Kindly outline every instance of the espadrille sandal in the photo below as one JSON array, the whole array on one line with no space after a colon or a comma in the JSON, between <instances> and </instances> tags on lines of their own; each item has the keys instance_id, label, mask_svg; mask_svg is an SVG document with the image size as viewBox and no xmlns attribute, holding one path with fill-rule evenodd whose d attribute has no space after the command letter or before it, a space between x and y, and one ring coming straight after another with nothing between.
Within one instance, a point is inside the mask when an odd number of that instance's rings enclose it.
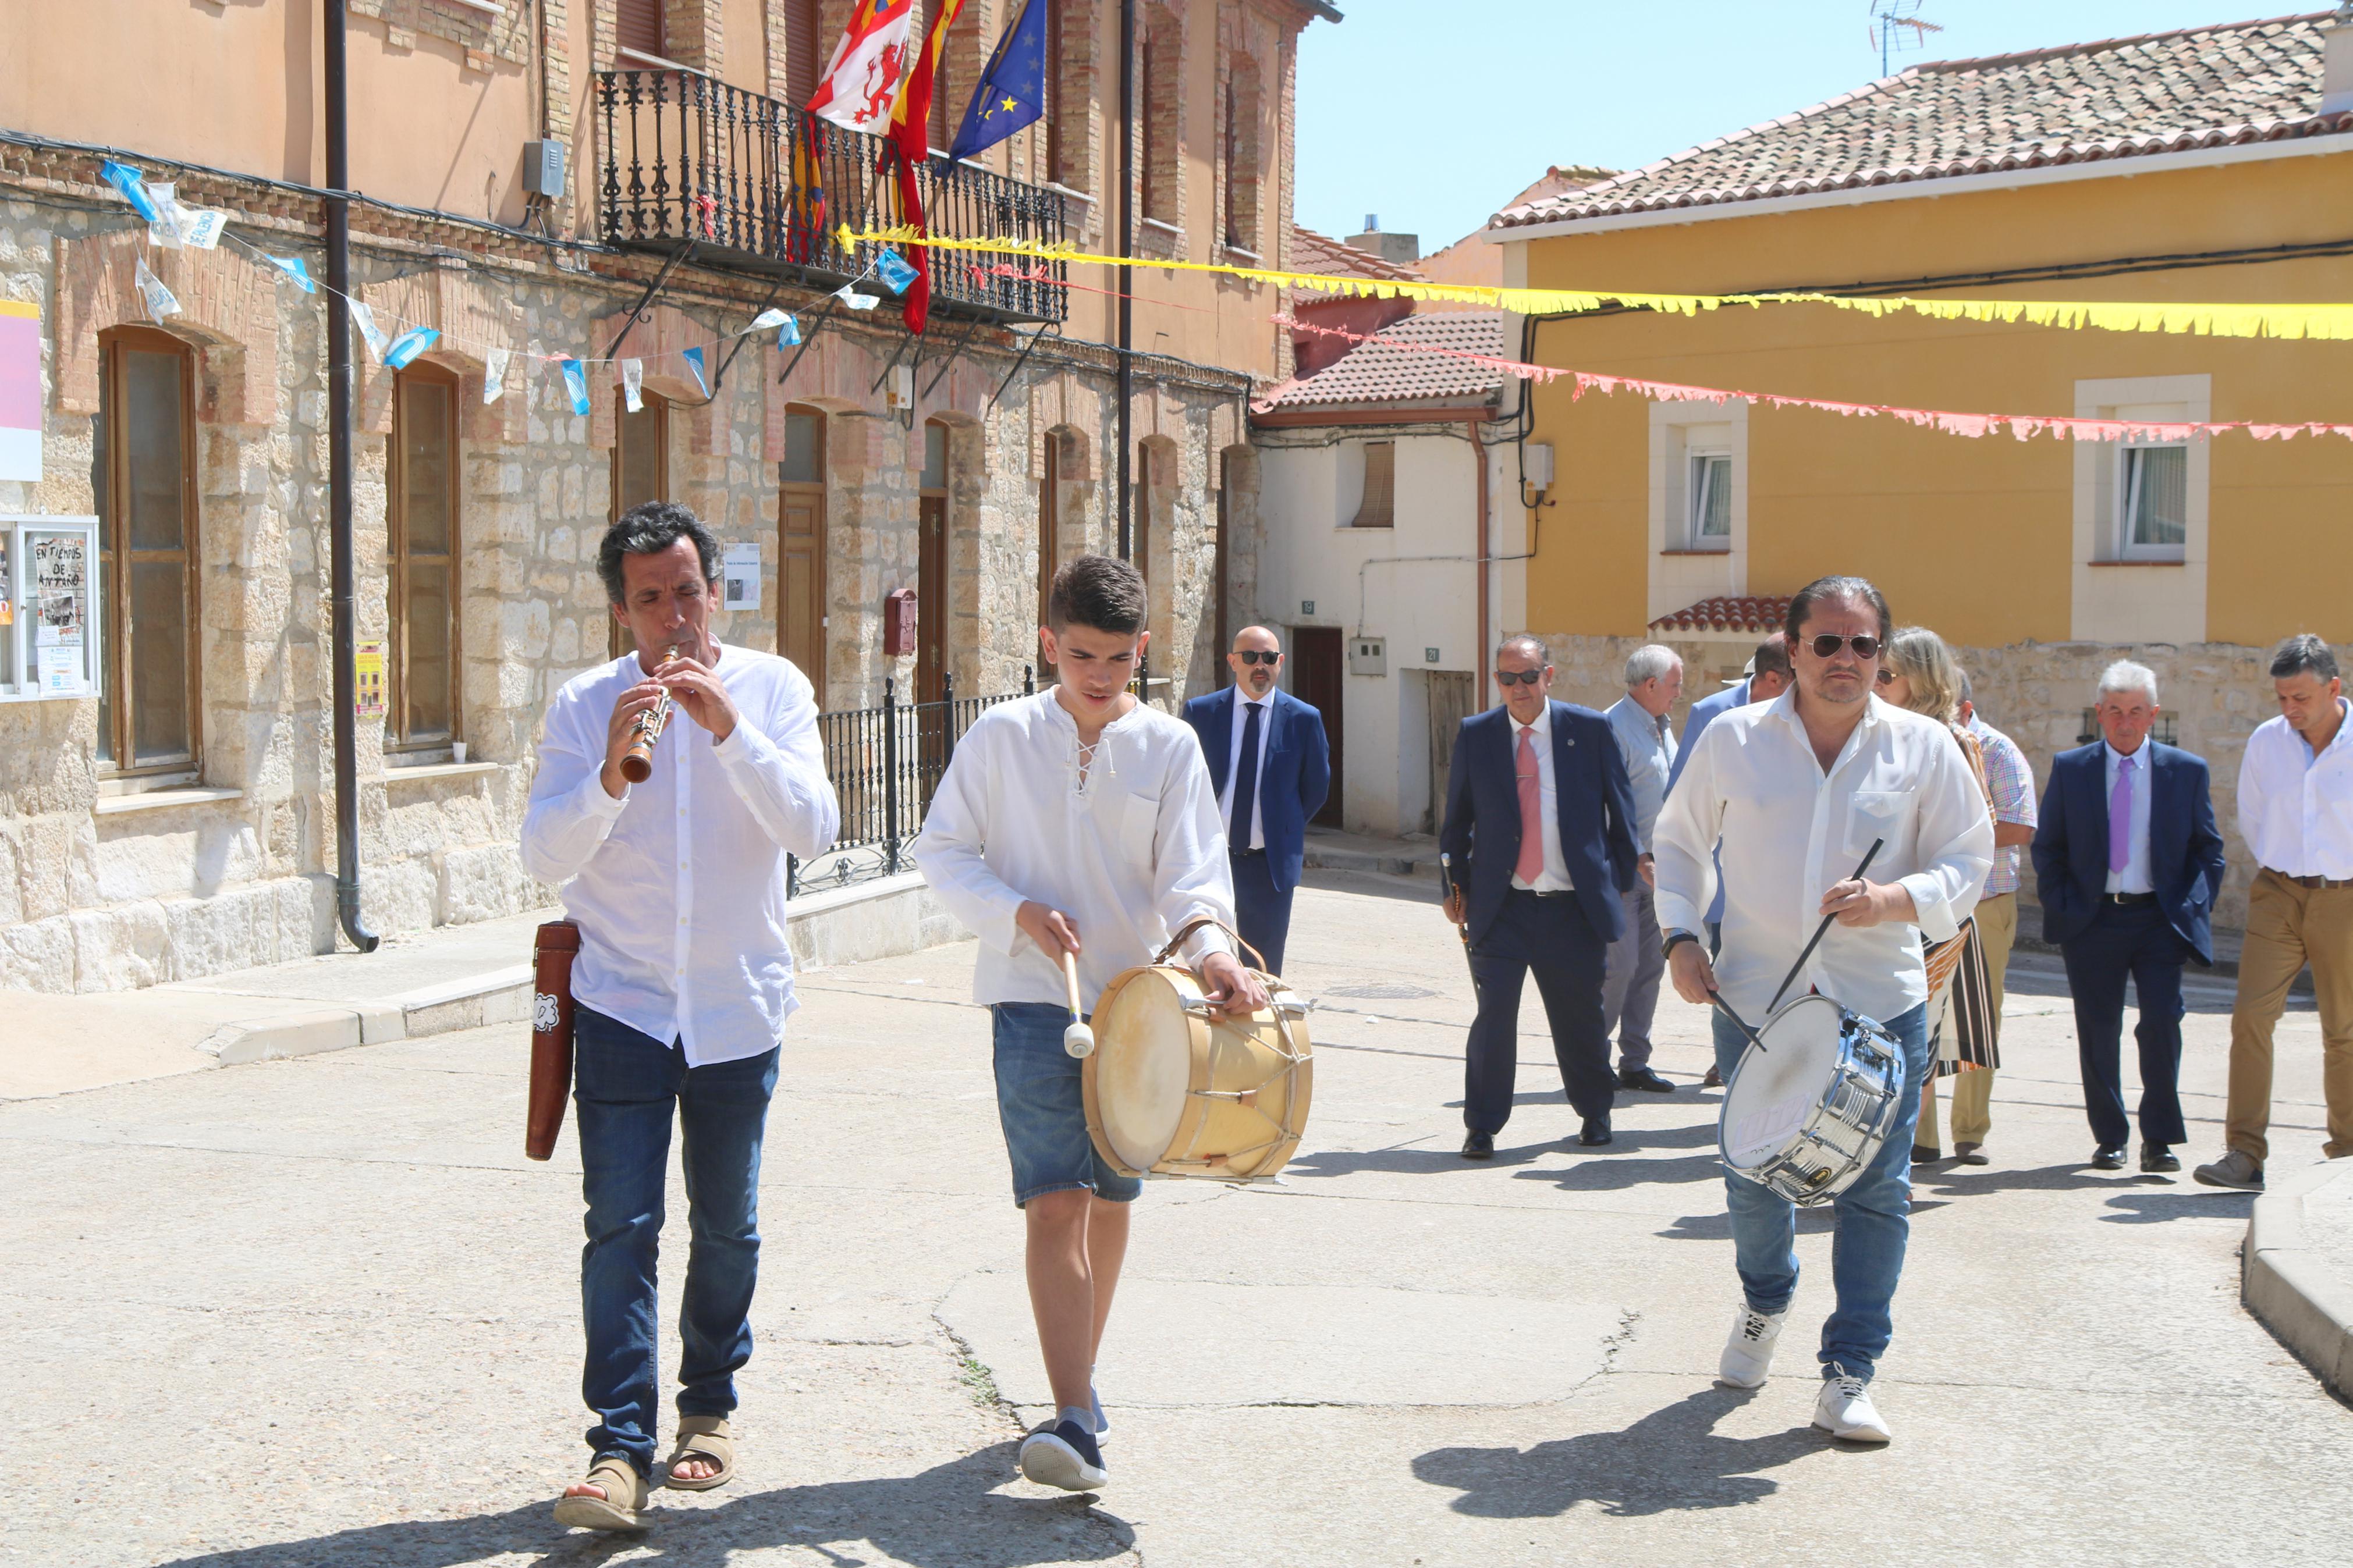
<instances>
[{"instance_id":1,"label":"espadrille sandal","mask_svg":"<svg viewBox=\"0 0 2353 1568\"><path fill-rule=\"evenodd\" d=\"M735 1466L732 1430L727 1417L719 1415L681 1415L673 1450L667 1463L668 1485L674 1489L706 1490L721 1487L733 1479ZM704 1459L719 1467L714 1474L701 1479L678 1476L676 1467L694 1457Z\"/></svg>"},{"instance_id":2,"label":"espadrille sandal","mask_svg":"<svg viewBox=\"0 0 2353 1568\"><path fill-rule=\"evenodd\" d=\"M567 1495L556 1500L554 1520L562 1526L607 1531L638 1532L649 1527L645 1509L650 1493L647 1481L627 1459L613 1455L598 1458L588 1470L585 1483L604 1489L604 1498Z\"/></svg>"}]
</instances>

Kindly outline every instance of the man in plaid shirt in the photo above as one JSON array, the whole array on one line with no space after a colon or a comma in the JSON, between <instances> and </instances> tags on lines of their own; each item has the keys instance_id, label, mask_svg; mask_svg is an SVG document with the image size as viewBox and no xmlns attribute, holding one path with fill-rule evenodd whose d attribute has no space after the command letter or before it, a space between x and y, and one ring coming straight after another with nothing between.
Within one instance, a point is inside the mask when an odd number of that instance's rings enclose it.
<instances>
[{"instance_id":1,"label":"man in plaid shirt","mask_svg":"<svg viewBox=\"0 0 2353 1568\"><path fill-rule=\"evenodd\" d=\"M2015 742L1976 717L1969 678L1960 670L1961 712L1964 724L1981 743L1996 821L1996 854L1976 915L1985 955L1998 1042L2007 964L2016 933L2021 848L2032 841L2038 820L2035 784L2031 767ZM1963 1164L1981 1165L1989 1163L1982 1148L1989 1131L1992 1069L1964 1070L1953 1079L1951 1126L1956 1155ZM1932 1077L1924 1087L1924 1103L1915 1146L1925 1154L1938 1149L1936 1080Z\"/></svg>"}]
</instances>

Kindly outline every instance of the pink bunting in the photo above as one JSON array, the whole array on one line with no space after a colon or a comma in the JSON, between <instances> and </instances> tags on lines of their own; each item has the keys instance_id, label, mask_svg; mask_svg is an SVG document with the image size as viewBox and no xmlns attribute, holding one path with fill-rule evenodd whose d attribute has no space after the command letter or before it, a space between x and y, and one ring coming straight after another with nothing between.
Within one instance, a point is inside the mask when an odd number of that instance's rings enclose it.
<instances>
[{"instance_id":1,"label":"pink bunting","mask_svg":"<svg viewBox=\"0 0 2353 1568\"><path fill-rule=\"evenodd\" d=\"M1380 339L1384 346L1398 352L1462 360L1538 383L1573 377L1572 401L1590 391L1607 394L1629 392L1660 401L1723 404L1736 400L1778 408L1797 408L1855 417L1886 416L1949 435L1978 439L2006 429L2021 442L2042 435L2079 441L2180 442L2231 432L2244 432L2260 440L2285 440L2300 435L2341 437L2353 441L2353 424L2299 423L2127 421L2039 415L1959 412L1820 399L1677 384L1527 363L1470 351ZM1282 327L1366 343L1375 336L1299 321L1286 312L1271 318ZM1252 405L1261 411L1271 405L1271 395Z\"/></svg>"}]
</instances>

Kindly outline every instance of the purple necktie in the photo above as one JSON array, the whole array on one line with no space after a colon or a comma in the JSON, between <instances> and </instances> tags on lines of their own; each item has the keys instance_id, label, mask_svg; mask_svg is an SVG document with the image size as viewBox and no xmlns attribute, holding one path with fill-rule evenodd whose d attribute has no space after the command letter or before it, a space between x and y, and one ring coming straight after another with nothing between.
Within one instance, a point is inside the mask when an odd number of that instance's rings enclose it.
<instances>
[{"instance_id":1,"label":"purple necktie","mask_svg":"<svg viewBox=\"0 0 2353 1568\"><path fill-rule=\"evenodd\" d=\"M2134 757L2120 758L2116 780L2110 795L2108 829L2109 849L2108 870L2122 874L2129 859L2131 830L2132 792L2130 774L2137 764Z\"/></svg>"}]
</instances>

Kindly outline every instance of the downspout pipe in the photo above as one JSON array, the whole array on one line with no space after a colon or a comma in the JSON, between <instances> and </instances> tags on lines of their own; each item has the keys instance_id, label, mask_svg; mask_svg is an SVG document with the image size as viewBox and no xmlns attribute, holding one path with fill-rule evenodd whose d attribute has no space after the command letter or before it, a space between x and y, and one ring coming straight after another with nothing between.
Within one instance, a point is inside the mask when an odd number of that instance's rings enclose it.
<instances>
[{"instance_id":1,"label":"downspout pipe","mask_svg":"<svg viewBox=\"0 0 2353 1568\"><path fill-rule=\"evenodd\" d=\"M1466 421L1466 433L1469 437L1476 472L1476 507L1477 640L1474 668L1484 669L1490 655L1490 580L1493 568L1491 560L1490 484L1490 454L1480 439L1481 416L1474 416Z\"/></svg>"},{"instance_id":2,"label":"downspout pipe","mask_svg":"<svg viewBox=\"0 0 2353 1568\"><path fill-rule=\"evenodd\" d=\"M1123 267L1115 302L1117 347L1116 419L1117 546L1121 560L1133 559L1132 401L1134 387L1132 344L1133 267ZM1134 0L1121 0L1119 25L1119 95L1122 112L1118 254L1124 260L1134 255L1135 23Z\"/></svg>"},{"instance_id":3,"label":"downspout pipe","mask_svg":"<svg viewBox=\"0 0 2353 1568\"><path fill-rule=\"evenodd\" d=\"M381 940L363 923L360 908L355 711L354 548L353 528L353 429L354 405L354 369L351 358L346 43L346 0L324 0L325 229L327 283L331 566L332 694L337 862L336 901L340 928L361 953L373 952Z\"/></svg>"}]
</instances>

